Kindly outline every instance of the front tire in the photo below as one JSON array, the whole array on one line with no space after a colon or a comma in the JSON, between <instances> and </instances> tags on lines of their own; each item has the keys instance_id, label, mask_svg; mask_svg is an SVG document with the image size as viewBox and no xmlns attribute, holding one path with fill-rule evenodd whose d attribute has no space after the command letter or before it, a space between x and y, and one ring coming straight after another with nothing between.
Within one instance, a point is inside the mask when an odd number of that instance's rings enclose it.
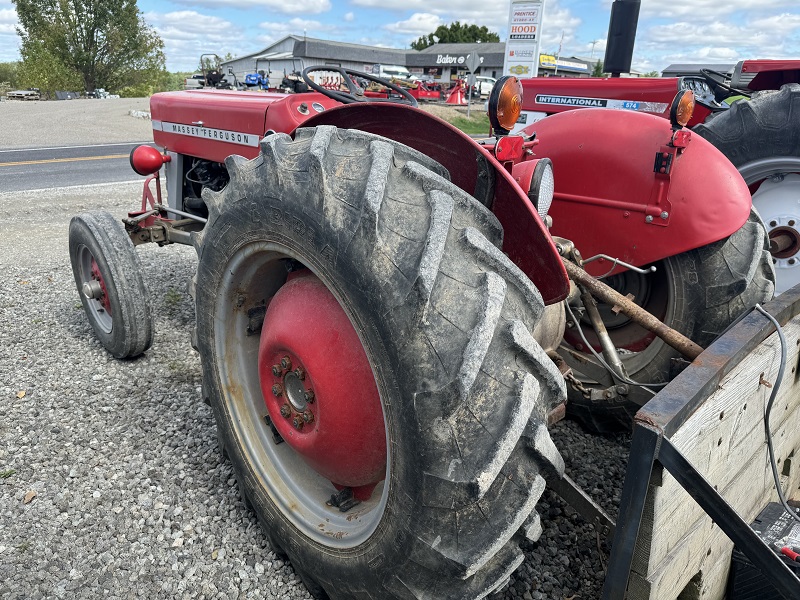
<instances>
[{"instance_id":1,"label":"front tire","mask_svg":"<svg viewBox=\"0 0 800 600\"><path fill-rule=\"evenodd\" d=\"M766 225L771 239L785 235L789 245L774 253L773 260L777 275L776 293L781 293L800 283L800 84L786 84L778 91L760 94L748 101L738 100L727 111L716 114L705 123L699 125L693 130L713 144L735 165L753 193L753 204Z\"/></svg>"},{"instance_id":2,"label":"front tire","mask_svg":"<svg viewBox=\"0 0 800 600\"><path fill-rule=\"evenodd\" d=\"M321 127L297 130L295 141L280 133L262 140L260 157L248 162L235 157L226 161L232 180L221 193L204 195L211 213L207 226L198 236L197 339L204 370L204 394L210 399L220 436L242 489L257 514L273 547L287 554L311 592L318 598L482 598L501 586L523 558L517 542L526 535L535 539L540 529L533 509L544 487L543 473L560 472L564 465L546 430L547 412L565 397L563 378L529 334L544 309L540 294L499 249L502 230L491 212L449 182L441 165L400 144L363 132ZM345 314L368 361L368 377L354 376L352 385L377 387L381 439L386 445L384 477L359 505L344 514L325 503L337 489L319 471L310 467L304 449L277 441L263 419L270 413L257 360L275 302L289 319L304 297L285 303L287 288L303 285L304 280L321 283ZM337 364L339 352L327 352L328 360L312 359L314 349L299 345L291 357L304 363L306 381L316 381ZM303 308L295 321L301 329L310 320L325 329L323 313ZM316 394L314 423L322 423L325 406L350 406ZM344 426L352 436L369 436L356 418ZM259 340L253 318L265 306L267 319Z\"/></svg>"},{"instance_id":3,"label":"front tire","mask_svg":"<svg viewBox=\"0 0 800 600\"><path fill-rule=\"evenodd\" d=\"M136 357L146 351L152 343L153 331L151 312L147 293L142 276L142 267L132 242L117 219L106 211L80 214L71 219L69 230L69 251L73 273L80 298L88 319L97 337L108 352L119 359Z\"/></svg>"},{"instance_id":4,"label":"front tire","mask_svg":"<svg viewBox=\"0 0 800 600\"><path fill-rule=\"evenodd\" d=\"M742 227L728 238L660 261L654 274L638 275L629 270L606 281L624 295L632 293L635 302L702 347L706 347L740 315L755 305L770 300L774 296L775 280L765 227L754 210ZM630 379L639 383L662 384L672 380L678 369L673 361L681 355L661 340L620 313L616 316L608 305L600 303L598 307L615 346L623 350L620 356ZM630 386L628 395L609 400L597 394L588 398L577 390L571 390L568 412L590 430L602 433L630 429L633 416L653 395L640 387ZM573 326L568 331L567 339L574 347L583 343ZM596 338L587 321L581 325L591 344L596 346Z\"/></svg>"}]
</instances>

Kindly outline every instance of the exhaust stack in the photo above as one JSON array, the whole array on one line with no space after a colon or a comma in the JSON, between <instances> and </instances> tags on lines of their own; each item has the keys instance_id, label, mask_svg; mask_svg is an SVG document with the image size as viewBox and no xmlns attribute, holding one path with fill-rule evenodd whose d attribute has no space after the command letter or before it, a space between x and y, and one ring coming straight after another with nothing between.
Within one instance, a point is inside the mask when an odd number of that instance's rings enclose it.
<instances>
[{"instance_id":1,"label":"exhaust stack","mask_svg":"<svg viewBox=\"0 0 800 600\"><path fill-rule=\"evenodd\" d=\"M630 73L631 66L641 0L615 0L612 6L604 63L604 71L615 77L619 77L621 73Z\"/></svg>"}]
</instances>

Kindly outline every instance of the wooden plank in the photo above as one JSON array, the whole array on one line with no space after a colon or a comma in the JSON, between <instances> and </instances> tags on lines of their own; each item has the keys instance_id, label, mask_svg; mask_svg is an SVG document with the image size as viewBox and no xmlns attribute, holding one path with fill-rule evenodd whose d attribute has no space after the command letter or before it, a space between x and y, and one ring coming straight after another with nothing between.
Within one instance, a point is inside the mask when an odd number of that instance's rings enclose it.
<instances>
[{"instance_id":1,"label":"wooden plank","mask_svg":"<svg viewBox=\"0 0 800 600\"><path fill-rule=\"evenodd\" d=\"M743 471L755 456L763 457L766 465L766 446L763 428L763 415L770 388L752 384L764 373L767 380L774 381L777 365L766 365L763 354L754 356L754 360L731 374L729 383L687 421L688 434L672 441L704 477L719 489L727 489L730 483L743 477ZM674 483L674 489L663 488L655 492L654 511L661 523L682 523L702 517L705 513ZM773 430L778 431L798 410L797 402L788 403L794 390L787 382L781 388L771 420ZM658 555L658 548L665 554L683 535L680 528L654 526L650 562L660 562L664 555ZM736 497L728 497L728 502L733 502ZM795 410L786 410L786 406L791 406Z\"/></svg>"},{"instance_id":2,"label":"wooden plank","mask_svg":"<svg viewBox=\"0 0 800 600\"><path fill-rule=\"evenodd\" d=\"M771 389L763 381L773 382L777 373L779 350L777 334L773 334L723 379L717 392L704 402L670 440L712 484L723 490L723 495L747 522L752 520L767 502L776 498L763 434L763 411ZM703 598L722 598L732 543L670 475L664 474L661 487L651 487L635 555L629 588L629 598L674 598L700 572ZM786 374L771 417L777 455L782 459L800 447L800 374L797 369L800 340L800 317L795 317L784 329L789 346ZM800 470L792 464L791 474L783 483L791 485L790 492L796 490L800 479Z\"/></svg>"}]
</instances>

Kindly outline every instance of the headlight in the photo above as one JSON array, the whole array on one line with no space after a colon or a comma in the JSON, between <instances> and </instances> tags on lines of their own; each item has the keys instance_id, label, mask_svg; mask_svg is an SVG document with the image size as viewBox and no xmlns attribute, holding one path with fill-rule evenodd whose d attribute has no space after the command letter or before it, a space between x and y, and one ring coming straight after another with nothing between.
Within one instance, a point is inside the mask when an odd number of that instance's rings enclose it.
<instances>
[{"instance_id":1,"label":"headlight","mask_svg":"<svg viewBox=\"0 0 800 600\"><path fill-rule=\"evenodd\" d=\"M532 176L531 184L528 192L528 196L542 219L546 217L554 197L554 178L552 162L549 158L543 158L538 160Z\"/></svg>"}]
</instances>

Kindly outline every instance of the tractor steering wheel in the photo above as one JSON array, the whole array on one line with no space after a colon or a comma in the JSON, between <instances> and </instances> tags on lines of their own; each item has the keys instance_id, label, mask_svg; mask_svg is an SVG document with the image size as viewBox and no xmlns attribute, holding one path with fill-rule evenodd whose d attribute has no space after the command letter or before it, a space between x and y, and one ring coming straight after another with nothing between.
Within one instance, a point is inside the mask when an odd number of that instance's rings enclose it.
<instances>
[{"instance_id":1,"label":"tractor steering wheel","mask_svg":"<svg viewBox=\"0 0 800 600\"><path fill-rule=\"evenodd\" d=\"M751 94L743 90L734 88L724 82L728 76L724 73L711 69L703 68L699 70L703 77L708 83L716 95L718 89L728 92L728 95L740 95L749 98Z\"/></svg>"},{"instance_id":2,"label":"tractor steering wheel","mask_svg":"<svg viewBox=\"0 0 800 600\"><path fill-rule=\"evenodd\" d=\"M409 105L413 107L418 107L418 101L402 88L384 79L362 72L336 66L321 65L304 68L302 74L303 81L312 89L330 98L346 104L361 102L389 102ZM364 90L351 77L361 78L375 82L401 95L403 99L381 98L371 98L364 95ZM343 80L349 91L332 90L325 88L317 84L308 76L311 72L334 72L342 75Z\"/></svg>"}]
</instances>

